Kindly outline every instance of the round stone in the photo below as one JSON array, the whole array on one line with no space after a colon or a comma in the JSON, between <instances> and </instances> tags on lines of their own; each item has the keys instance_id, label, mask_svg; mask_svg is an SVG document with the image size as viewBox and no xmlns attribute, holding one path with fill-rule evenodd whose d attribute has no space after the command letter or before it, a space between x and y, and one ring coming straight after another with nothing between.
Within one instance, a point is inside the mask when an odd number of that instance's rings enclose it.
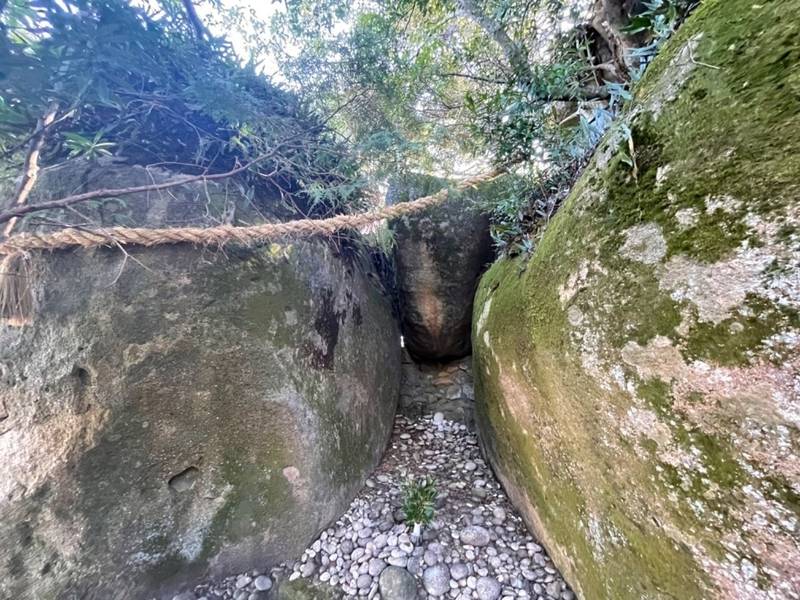
<instances>
[{"instance_id":1,"label":"round stone","mask_svg":"<svg viewBox=\"0 0 800 600\"><path fill-rule=\"evenodd\" d=\"M464 528L460 533L460 539L463 544L474 546L487 546L490 542L490 535L487 529L480 526L473 525Z\"/></svg>"},{"instance_id":2,"label":"round stone","mask_svg":"<svg viewBox=\"0 0 800 600\"><path fill-rule=\"evenodd\" d=\"M266 591L271 589L273 584L271 579L265 575L257 576L253 583L257 591Z\"/></svg>"},{"instance_id":3,"label":"round stone","mask_svg":"<svg viewBox=\"0 0 800 600\"><path fill-rule=\"evenodd\" d=\"M317 567L316 563L312 561L308 561L301 566L300 571L302 577L306 578L312 576L316 571Z\"/></svg>"},{"instance_id":4,"label":"round stone","mask_svg":"<svg viewBox=\"0 0 800 600\"><path fill-rule=\"evenodd\" d=\"M359 589L364 589L369 588L372 583L372 577L367 573L359 575L356 582L356 587Z\"/></svg>"},{"instance_id":5,"label":"round stone","mask_svg":"<svg viewBox=\"0 0 800 600\"><path fill-rule=\"evenodd\" d=\"M501 587L497 580L491 577L485 576L478 578L476 586L476 592L479 600L497 600L502 592Z\"/></svg>"},{"instance_id":6,"label":"round stone","mask_svg":"<svg viewBox=\"0 0 800 600\"><path fill-rule=\"evenodd\" d=\"M461 580L466 578L469 574L469 569L466 564L460 562L456 562L451 565L450 569L451 577L455 580Z\"/></svg>"},{"instance_id":7,"label":"round stone","mask_svg":"<svg viewBox=\"0 0 800 600\"><path fill-rule=\"evenodd\" d=\"M235 585L236 589L242 589L248 586L252 581L252 577L245 575L240 575L237 579Z\"/></svg>"},{"instance_id":8,"label":"round stone","mask_svg":"<svg viewBox=\"0 0 800 600\"><path fill-rule=\"evenodd\" d=\"M385 561L380 558L371 558L368 564L368 571L369 575L373 577L377 577L385 569L386 565Z\"/></svg>"},{"instance_id":9,"label":"round stone","mask_svg":"<svg viewBox=\"0 0 800 600\"><path fill-rule=\"evenodd\" d=\"M449 584L450 578L449 570L447 566L442 564L439 564L426 568L423 573L423 585L428 593L433 596L441 596L447 593L450 588Z\"/></svg>"},{"instance_id":10,"label":"round stone","mask_svg":"<svg viewBox=\"0 0 800 600\"><path fill-rule=\"evenodd\" d=\"M382 600L414 600L417 596L417 586L416 581L412 575L406 570L398 567L389 566L382 571L379 578L379 588Z\"/></svg>"},{"instance_id":11,"label":"round stone","mask_svg":"<svg viewBox=\"0 0 800 600\"><path fill-rule=\"evenodd\" d=\"M548 583L546 587L546 591L547 595L553 598L559 598L561 591L561 586L560 582L556 580Z\"/></svg>"}]
</instances>

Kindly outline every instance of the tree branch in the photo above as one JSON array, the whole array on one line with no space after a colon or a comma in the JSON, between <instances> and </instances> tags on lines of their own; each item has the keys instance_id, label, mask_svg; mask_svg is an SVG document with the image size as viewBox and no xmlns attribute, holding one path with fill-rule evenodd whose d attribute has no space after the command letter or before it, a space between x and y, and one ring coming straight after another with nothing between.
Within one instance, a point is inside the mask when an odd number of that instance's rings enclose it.
<instances>
[{"instance_id":1,"label":"tree branch","mask_svg":"<svg viewBox=\"0 0 800 600\"><path fill-rule=\"evenodd\" d=\"M451 77L460 78L496 84L506 85L510 82L507 80L503 80L485 77L463 73L453 72L443 72L438 74L443 77Z\"/></svg>"},{"instance_id":2,"label":"tree branch","mask_svg":"<svg viewBox=\"0 0 800 600\"><path fill-rule=\"evenodd\" d=\"M509 35L504 26L487 15L483 11L474 0L458 0L458 4L464 13L475 21L498 45L505 55L511 68L517 77L526 81L531 81L533 77L527 55L527 51L524 46L514 41Z\"/></svg>"},{"instance_id":3,"label":"tree branch","mask_svg":"<svg viewBox=\"0 0 800 600\"><path fill-rule=\"evenodd\" d=\"M187 17L196 35L200 40L207 39L211 37L208 31L203 24L197 13L192 0L182 0L182 3L187 14Z\"/></svg>"},{"instance_id":4,"label":"tree branch","mask_svg":"<svg viewBox=\"0 0 800 600\"><path fill-rule=\"evenodd\" d=\"M58 103L53 101L43 117L38 120L36 129L31 139L30 147L24 162L22 175L11 204L20 207L24 206L36 182L40 168L39 163L39 158L45 142L48 127L54 122L58 109ZM3 236L8 237L17 223L18 217L11 217L3 230Z\"/></svg>"},{"instance_id":5,"label":"tree branch","mask_svg":"<svg viewBox=\"0 0 800 600\"><path fill-rule=\"evenodd\" d=\"M277 152L278 146L266 154L262 155L243 165L223 173L209 175L205 174L187 177L160 183L120 188L105 188L79 194L72 195L59 199L26 206L18 206L0 213L0 224L10 221L30 213L53 209L65 208L75 204L101 198L116 197L138 193L162 190L200 181L205 182L223 179L234 176L271 157Z\"/></svg>"}]
</instances>

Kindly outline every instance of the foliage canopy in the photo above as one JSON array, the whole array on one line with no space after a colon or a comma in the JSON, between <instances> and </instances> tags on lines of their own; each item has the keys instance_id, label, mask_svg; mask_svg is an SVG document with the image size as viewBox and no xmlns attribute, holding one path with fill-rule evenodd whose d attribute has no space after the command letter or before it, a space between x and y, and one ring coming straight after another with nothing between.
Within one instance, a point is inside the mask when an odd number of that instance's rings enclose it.
<instances>
[{"instance_id":1,"label":"foliage canopy","mask_svg":"<svg viewBox=\"0 0 800 600\"><path fill-rule=\"evenodd\" d=\"M0 0L0 152L4 152L7 175L15 177L36 134L46 129L40 161L45 165L109 155L120 161L218 173L270 153L269 160L252 167L242 184L251 190L270 187L301 212L315 214L363 206L363 177L375 183L409 171L457 172L489 163L516 164L519 182L487 209L495 216L495 239L501 247L530 247L524 239L532 221L556 207L550 199L562 193L628 95L627 89L689 9L688 0L369 0L283 0L267 24L235 0ZM282 88L261 75L258 59L267 52L279 62ZM226 38L212 31L236 32L253 53L245 64Z\"/></svg>"},{"instance_id":2,"label":"foliage canopy","mask_svg":"<svg viewBox=\"0 0 800 600\"><path fill-rule=\"evenodd\" d=\"M353 144L363 167L376 178L418 169L450 173L478 163L515 163L523 180L490 209L495 217L495 238L502 247L522 236L538 207L553 204L545 199L565 190L629 94L628 89L690 8L686 0L400 0L393 2L322 0L286 0L284 9L272 18L272 51L278 58L290 86L304 90L317 110L335 114L334 126Z\"/></svg>"},{"instance_id":3,"label":"foliage canopy","mask_svg":"<svg viewBox=\"0 0 800 600\"><path fill-rule=\"evenodd\" d=\"M220 173L269 153L271 157L250 170L243 186L269 188L303 209L324 213L342 199L354 200L356 165L344 144L337 142L326 124L293 94L273 85L250 65L242 65L228 42L210 35L185 12L183 3L167 0L138 7L121 0L11 0L0 15L0 148L11 176L16 176L26 147L45 114L55 113L40 160L44 166L107 155L124 162L164 166L187 172Z\"/></svg>"}]
</instances>

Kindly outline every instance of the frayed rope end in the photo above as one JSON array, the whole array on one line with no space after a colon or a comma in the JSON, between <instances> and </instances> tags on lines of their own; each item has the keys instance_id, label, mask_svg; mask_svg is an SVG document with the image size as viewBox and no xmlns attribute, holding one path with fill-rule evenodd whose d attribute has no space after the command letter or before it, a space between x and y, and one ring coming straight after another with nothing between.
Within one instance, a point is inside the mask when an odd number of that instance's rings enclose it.
<instances>
[{"instance_id":1,"label":"frayed rope end","mask_svg":"<svg viewBox=\"0 0 800 600\"><path fill-rule=\"evenodd\" d=\"M0 321L13 326L21 326L31 321L33 310L32 269L30 255L25 252L17 252L4 256L0 264Z\"/></svg>"}]
</instances>

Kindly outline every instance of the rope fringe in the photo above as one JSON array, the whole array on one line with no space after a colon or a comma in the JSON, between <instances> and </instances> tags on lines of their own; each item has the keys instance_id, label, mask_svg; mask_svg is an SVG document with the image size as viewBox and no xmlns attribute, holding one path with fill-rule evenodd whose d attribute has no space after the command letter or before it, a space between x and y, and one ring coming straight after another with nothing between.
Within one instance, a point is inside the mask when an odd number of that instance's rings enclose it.
<instances>
[{"instance_id":1,"label":"rope fringe","mask_svg":"<svg viewBox=\"0 0 800 600\"><path fill-rule=\"evenodd\" d=\"M0 318L8 320L10 324L29 322L33 310L30 251L138 245L147 247L186 243L197 246L222 245L230 242L247 246L278 238L295 237L329 236L344 229L358 229L373 223L422 211L447 199L450 190L446 188L434 194L411 201L390 206L371 212L348 215L339 215L325 219L306 219L277 223L268 223L244 227L225 225L211 227L157 228L159 229L115 227L90 230L67 228L48 234L24 233L15 235L0 243L0 256L4 256L0 270ZM503 173L504 169L499 168L465 179L454 186L455 190L464 190L495 179Z\"/></svg>"},{"instance_id":2,"label":"rope fringe","mask_svg":"<svg viewBox=\"0 0 800 600\"><path fill-rule=\"evenodd\" d=\"M0 317L8 321L10 325L19 326L28 322L32 316L33 304L33 297L31 285L31 264L30 255L24 251L5 256L0 263Z\"/></svg>"}]
</instances>

